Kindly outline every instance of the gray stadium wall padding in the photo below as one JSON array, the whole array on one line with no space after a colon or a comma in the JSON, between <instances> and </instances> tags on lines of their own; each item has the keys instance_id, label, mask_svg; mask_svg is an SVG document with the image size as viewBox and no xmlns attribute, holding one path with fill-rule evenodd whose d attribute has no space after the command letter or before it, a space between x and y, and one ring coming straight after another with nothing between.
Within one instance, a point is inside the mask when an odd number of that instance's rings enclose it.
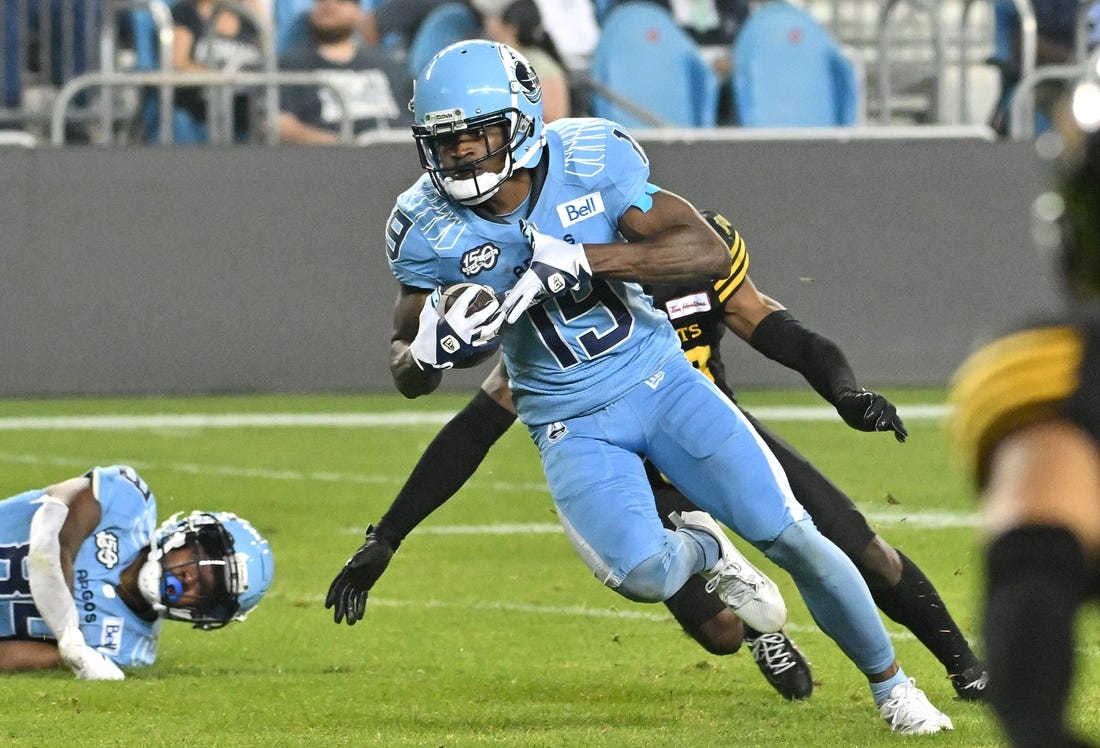
<instances>
[{"instance_id":1,"label":"gray stadium wall padding","mask_svg":"<svg viewBox=\"0 0 1100 748\"><path fill-rule=\"evenodd\" d=\"M396 195L420 174L414 146L410 143L351 148L249 147L198 149L0 148L5 185L0 202L3 272L0 284L0 349L5 353L0 395L393 391L386 363L396 285L385 264L384 225ZM1044 170L1030 144L943 139L905 141L645 142L656 184L727 215L743 233L751 253L751 277L764 292L782 301L804 322L841 343L863 381L870 385L943 385L974 342L1033 310L1048 310L1057 304L1052 263L1033 249L1029 206L1044 182ZM723 349L733 381L740 386L799 386L802 380L728 335ZM446 389L473 389L486 373L484 367L445 375Z\"/></svg>"}]
</instances>

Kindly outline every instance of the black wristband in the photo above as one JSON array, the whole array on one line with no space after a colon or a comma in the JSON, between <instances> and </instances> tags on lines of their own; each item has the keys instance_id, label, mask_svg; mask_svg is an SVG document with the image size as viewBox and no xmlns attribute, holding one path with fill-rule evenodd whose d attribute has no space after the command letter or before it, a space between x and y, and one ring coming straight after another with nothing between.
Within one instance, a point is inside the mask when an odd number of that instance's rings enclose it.
<instances>
[{"instance_id":1,"label":"black wristband","mask_svg":"<svg viewBox=\"0 0 1100 748\"><path fill-rule=\"evenodd\" d=\"M386 540L396 550L404 538L431 513L453 496L474 473L491 447L507 430L516 419L515 415L500 405L480 388L474 398L440 430L423 453L406 482L382 518L375 527L375 533Z\"/></svg>"},{"instance_id":2,"label":"black wristband","mask_svg":"<svg viewBox=\"0 0 1100 748\"><path fill-rule=\"evenodd\" d=\"M858 389L857 380L844 354L833 341L805 327L787 310L777 310L768 315L758 323L749 341L755 349L767 357L799 372L820 395L834 405L840 392L846 389Z\"/></svg>"}]
</instances>

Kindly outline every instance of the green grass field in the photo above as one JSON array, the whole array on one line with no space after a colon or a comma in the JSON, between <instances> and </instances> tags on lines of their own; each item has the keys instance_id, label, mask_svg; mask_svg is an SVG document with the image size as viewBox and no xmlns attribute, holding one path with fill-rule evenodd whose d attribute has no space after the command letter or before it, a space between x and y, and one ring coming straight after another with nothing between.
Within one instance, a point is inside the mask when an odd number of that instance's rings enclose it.
<instances>
[{"instance_id":1,"label":"green grass field","mask_svg":"<svg viewBox=\"0 0 1100 748\"><path fill-rule=\"evenodd\" d=\"M892 735L874 710L864 678L815 627L787 576L742 542L740 546L783 587L791 611L788 631L812 662L817 687L810 701L789 704L770 689L745 651L730 657L710 656L683 635L662 606L633 604L605 589L592 577L558 529L533 446L518 425L507 434L469 485L405 542L369 600L366 619L354 627L336 626L322 604L329 582L361 540L363 526L379 517L438 428L438 420L405 425L399 414L454 412L467 396L443 393L416 402L389 395L0 401L0 497L48 484L99 464L126 462L137 467L157 494L161 517L191 508L236 510L270 538L276 557L276 581L263 604L247 622L210 633L166 623L157 664L118 683L78 683L66 670L5 677L0 705L0 744L7 746L176 745L257 746L687 746L865 746L917 743L973 748L1001 744L995 727L984 707L956 702L941 667L906 631L887 621L902 665L956 724L950 735L908 738ZM772 425L847 489L883 535L917 561L933 579L965 631L976 641L981 569L973 495L954 464L939 420L909 418L910 441L902 447L888 436L855 433L838 421L772 421ZM378 425L255 426L180 421L58 424L57 417L258 414L377 414ZM1097 620L1089 618L1080 629L1081 680L1074 699L1077 721L1100 733ZM811 393L746 393L749 409L784 404L818 404ZM898 405L942 402L939 391L890 391Z\"/></svg>"}]
</instances>

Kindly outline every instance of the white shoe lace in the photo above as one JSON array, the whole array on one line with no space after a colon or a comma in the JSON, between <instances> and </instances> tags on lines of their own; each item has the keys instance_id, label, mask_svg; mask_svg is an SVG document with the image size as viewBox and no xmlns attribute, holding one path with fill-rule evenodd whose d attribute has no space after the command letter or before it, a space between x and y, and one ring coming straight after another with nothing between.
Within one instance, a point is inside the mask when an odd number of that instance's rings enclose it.
<instances>
[{"instance_id":1,"label":"white shoe lace","mask_svg":"<svg viewBox=\"0 0 1100 748\"><path fill-rule=\"evenodd\" d=\"M781 633L774 633L770 634L763 634L750 642L750 649L754 659L758 663L762 663L772 674L779 675L796 666L795 660L791 657L791 653L787 645L787 638Z\"/></svg>"},{"instance_id":2,"label":"white shoe lace","mask_svg":"<svg viewBox=\"0 0 1100 748\"><path fill-rule=\"evenodd\" d=\"M891 691L891 697L879 706L880 713L889 724L892 730L904 733L922 733L937 732L941 729L954 729L950 719L931 704L925 695L915 684L915 679L911 678L905 683L900 684Z\"/></svg>"},{"instance_id":3,"label":"white shoe lace","mask_svg":"<svg viewBox=\"0 0 1100 748\"><path fill-rule=\"evenodd\" d=\"M706 582L705 589L708 593L712 592L721 585L725 603L735 609L740 608L755 596L756 592L764 585L764 580L750 571L746 573L738 563L730 561L716 571L713 577Z\"/></svg>"}]
</instances>

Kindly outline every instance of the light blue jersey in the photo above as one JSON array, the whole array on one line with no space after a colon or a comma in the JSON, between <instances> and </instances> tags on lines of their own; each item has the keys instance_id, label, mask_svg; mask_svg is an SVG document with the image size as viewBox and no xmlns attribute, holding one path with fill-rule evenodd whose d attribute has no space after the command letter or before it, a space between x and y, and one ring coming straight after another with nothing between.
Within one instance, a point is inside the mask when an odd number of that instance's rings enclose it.
<instances>
[{"instance_id":1,"label":"light blue jersey","mask_svg":"<svg viewBox=\"0 0 1100 748\"><path fill-rule=\"evenodd\" d=\"M92 480L92 489L101 506L101 521L79 549L74 565L74 596L80 627L86 643L123 667L143 666L154 663L161 622L141 620L117 595L116 590L122 571L135 561L141 550L148 547L156 526L156 501L145 483L131 467L115 466L95 468L87 474ZM22 493L0 502L0 640L53 640L54 636L40 616L31 597L26 565L31 520L46 490L40 489Z\"/></svg>"},{"instance_id":2,"label":"light blue jersey","mask_svg":"<svg viewBox=\"0 0 1100 748\"><path fill-rule=\"evenodd\" d=\"M387 246L391 270L400 283L429 290L467 280L489 285L502 297L529 265L532 253L519 228L519 219L527 217L539 232L575 243L622 242L618 229L619 218L633 205L647 205L649 162L639 145L618 124L602 119L566 119L546 126L548 165L545 180L532 205L527 203L514 214L495 221L440 196L426 174L398 198L387 227ZM540 425L589 413L618 397L656 372L667 359L680 354L679 342L665 315L656 311L638 284L604 279L588 279L578 291L539 303L503 332L503 352L511 379L512 394L521 420L528 425ZM623 252L637 251L623 243Z\"/></svg>"}]
</instances>

